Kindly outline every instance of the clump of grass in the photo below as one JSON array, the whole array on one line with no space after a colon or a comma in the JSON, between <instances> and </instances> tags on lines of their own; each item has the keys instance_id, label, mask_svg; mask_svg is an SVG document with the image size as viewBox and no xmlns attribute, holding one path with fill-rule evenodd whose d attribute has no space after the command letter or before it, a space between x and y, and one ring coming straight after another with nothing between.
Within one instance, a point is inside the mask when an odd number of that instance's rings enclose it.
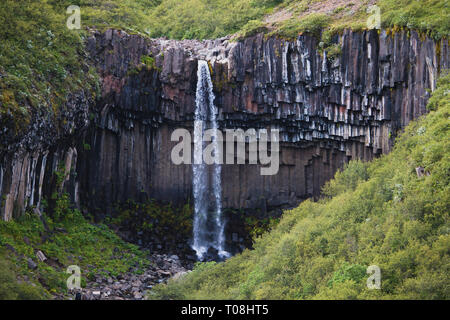
<instances>
[{"instance_id":1,"label":"clump of grass","mask_svg":"<svg viewBox=\"0 0 450 320\"><path fill-rule=\"evenodd\" d=\"M264 22L260 20L250 20L250 21L246 23L238 33L237 36L238 39L242 39L256 34L265 32L267 29Z\"/></svg>"},{"instance_id":2,"label":"clump of grass","mask_svg":"<svg viewBox=\"0 0 450 320\"><path fill-rule=\"evenodd\" d=\"M381 11L381 19L382 27L386 28L397 27L404 27L428 33L428 34L436 39L449 36L450 32L450 24L447 22L450 21L450 5L448 1L430 0L417 1L407 0L382 0L377 3Z\"/></svg>"},{"instance_id":3,"label":"clump of grass","mask_svg":"<svg viewBox=\"0 0 450 320\"><path fill-rule=\"evenodd\" d=\"M303 18L299 19L295 17L287 20L281 23L281 24L275 33L280 36L292 39L297 37L300 33L309 33L314 35L319 36L322 30L331 24L331 19L328 15L320 13L312 13Z\"/></svg>"}]
</instances>

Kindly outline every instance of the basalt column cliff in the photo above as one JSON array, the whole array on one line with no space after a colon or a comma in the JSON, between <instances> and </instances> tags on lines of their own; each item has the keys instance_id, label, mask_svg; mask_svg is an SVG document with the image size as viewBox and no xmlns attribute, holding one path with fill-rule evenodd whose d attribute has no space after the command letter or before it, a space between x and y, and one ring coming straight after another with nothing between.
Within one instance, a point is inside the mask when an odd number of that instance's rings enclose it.
<instances>
[{"instance_id":1,"label":"basalt column cliff","mask_svg":"<svg viewBox=\"0 0 450 320\"><path fill-rule=\"evenodd\" d=\"M222 208L259 210L263 213L278 208L294 206L306 198L319 195L321 186L345 163L351 159L369 160L379 154L388 152L399 129L413 119L426 112L425 105L440 71L448 67L448 40L435 41L419 35L414 31L389 34L385 31L345 32L333 40L342 46L341 55L329 59L314 36L303 35L292 41L258 35L241 41L222 39L206 41L186 41L156 40L109 29L105 34L93 30L87 42L88 52L101 77L101 98L94 104L82 95L75 96L75 112L69 116L74 126L64 135L59 136L51 143L30 143L24 151L19 144L4 153L0 165L1 214L3 219L10 219L15 211L38 203L51 181L51 175L57 168L58 159L65 164L67 188L76 204L85 206L99 216L112 211L115 203L129 199L140 200L151 198L185 204L192 196L192 169L190 165L174 165L169 156L175 143L170 138L174 128L193 130L198 60L208 60L212 76L219 129L276 128L280 130L280 167L277 175L261 176L259 165L222 165ZM41 128L36 135L44 140L52 133ZM62 139L71 142L59 148Z\"/></svg>"},{"instance_id":2,"label":"basalt column cliff","mask_svg":"<svg viewBox=\"0 0 450 320\"><path fill-rule=\"evenodd\" d=\"M397 131L411 120L424 113L429 90L433 90L439 69L448 66L447 40L437 43L428 39L421 39L415 32L390 35L374 31L359 33L345 32L336 41L342 43L342 55L335 59L327 59L326 53L320 53L315 37L301 36L293 42L256 36L241 42L233 42L223 39L202 42L184 41L147 40L121 32L111 30L104 34L94 33L89 40L88 47L98 66L103 80L103 99L97 104L94 122L88 135L91 150L83 154L78 169L85 202L97 207L108 209L114 202L149 196L162 200L185 203L192 195L192 171L190 165L174 165L170 159L171 149L178 142L171 142L170 136L174 129L182 127L192 130L194 117L197 65L199 58L209 61L212 75L220 128L279 128L281 141L279 174L272 176L261 176L258 165L223 165L222 172L224 208L258 208L264 211L272 208L295 205L305 198L318 195L321 187L349 159L371 160L375 155L389 151ZM147 65L142 64L143 57L152 57Z\"/></svg>"}]
</instances>

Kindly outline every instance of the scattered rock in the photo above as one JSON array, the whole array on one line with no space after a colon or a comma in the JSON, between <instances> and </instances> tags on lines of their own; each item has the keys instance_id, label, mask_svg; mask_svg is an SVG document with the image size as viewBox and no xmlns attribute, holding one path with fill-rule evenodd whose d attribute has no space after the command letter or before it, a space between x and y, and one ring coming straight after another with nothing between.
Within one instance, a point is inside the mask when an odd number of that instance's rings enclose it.
<instances>
[{"instance_id":1,"label":"scattered rock","mask_svg":"<svg viewBox=\"0 0 450 320\"><path fill-rule=\"evenodd\" d=\"M42 262L46 261L47 259L43 252L39 250L36 253L36 255L37 259L41 261Z\"/></svg>"},{"instance_id":2,"label":"scattered rock","mask_svg":"<svg viewBox=\"0 0 450 320\"><path fill-rule=\"evenodd\" d=\"M24 236L23 239L24 243L28 245L29 247L31 245L30 241L28 237Z\"/></svg>"},{"instance_id":3,"label":"scattered rock","mask_svg":"<svg viewBox=\"0 0 450 320\"><path fill-rule=\"evenodd\" d=\"M427 171L425 171L425 168L424 168L420 166L416 168L416 173L419 178L424 176L428 176L431 174Z\"/></svg>"},{"instance_id":4,"label":"scattered rock","mask_svg":"<svg viewBox=\"0 0 450 320\"><path fill-rule=\"evenodd\" d=\"M16 255L18 254L18 253L15 248L11 245L9 244L5 244L6 249L7 249Z\"/></svg>"},{"instance_id":5,"label":"scattered rock","mask_svg":"<svg viewBox=\"0 0 450 320\"><path fill-rule=\"evenodd\" d=\"M149 257L149 260L154 262L158 267L151 265L141 274L128 273L122 274L116 277L111 276L106 278L96 274L95 281L88 282L86 288L82 288L82 300L139 300L145 299L146 293L149 290L156 284L167 281L173 275L172 279L178 279L187 274L188 270L183 267L181 259L175 255L164 255L154 254Z\"/></svg>"},{"instance_id":6,"label":"scattered rock","mask_svg":"<svg viewBox=\"0 0 450 320\"><path fill-rule=\"evenodd\" d=\"M30 258L27 259L28 267L33 270L34 270L38 268L37 264Z\"/></svg>"}]
</instances>

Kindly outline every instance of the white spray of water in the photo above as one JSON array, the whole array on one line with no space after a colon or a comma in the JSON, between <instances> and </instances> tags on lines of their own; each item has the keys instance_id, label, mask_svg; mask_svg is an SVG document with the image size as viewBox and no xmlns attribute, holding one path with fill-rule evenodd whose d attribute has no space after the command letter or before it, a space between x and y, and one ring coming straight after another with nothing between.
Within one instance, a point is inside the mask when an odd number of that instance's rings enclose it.
<instances>
[{"instance_id":1,"label":"white spray of water","mask_svg":"<svg viewBox=\"0 0 450 320\"><path fill-rule=\"evenodd\" d=\"M215 133L218 128L216 117L217 110L214 104L215 98L208 63L202 60L198 61L196 100L194 128L194 153L193 176L194 216L193 235L194 239L192 248L196 251L198 259L202 260L207 251L211 247L217 250L220 257L228 257L229 253L225 251L224 246L225 241L224 232L224 222L222 216L221 196L222 192L221 183L221 164L215 164L208 166L202 161L203 144L203 134L206 128L213 130L213 137L217 137ZM217 154L219 150L217 139L212 140L213 152Z\"/></svg>"}]
</instances>

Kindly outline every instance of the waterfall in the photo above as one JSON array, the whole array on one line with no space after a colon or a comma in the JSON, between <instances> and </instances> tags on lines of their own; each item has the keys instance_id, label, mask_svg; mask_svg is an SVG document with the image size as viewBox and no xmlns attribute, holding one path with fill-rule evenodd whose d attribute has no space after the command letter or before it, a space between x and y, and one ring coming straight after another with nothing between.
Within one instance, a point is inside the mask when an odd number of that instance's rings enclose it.
<instances>
[{"instance_id":1,"label":"waterfall","mask_svg":"<svg viewBox=\"0 0 450 320\"><path fill-rule=\"evenodd\" d=\"M223 258L229 255L224 248L225 239L224 234L224 223L222 215L221 198L222 191L221 186L221 164L206 165L203 161L203 135L206 129L211 129L213 133L213 137L217 137L214 133L218 128L216 118L217 110L214 104L215 98L208 63L202 60L198 61L196 101L194 128L194 151L193 176L194 213L193 236L193 244L192 248L196 251L198 259L203 260L208 249L212 248L216 250L219 258ZM215 154L219 153L218 144L215 138L211 143Z\"/></svg>"}]
</instances>

